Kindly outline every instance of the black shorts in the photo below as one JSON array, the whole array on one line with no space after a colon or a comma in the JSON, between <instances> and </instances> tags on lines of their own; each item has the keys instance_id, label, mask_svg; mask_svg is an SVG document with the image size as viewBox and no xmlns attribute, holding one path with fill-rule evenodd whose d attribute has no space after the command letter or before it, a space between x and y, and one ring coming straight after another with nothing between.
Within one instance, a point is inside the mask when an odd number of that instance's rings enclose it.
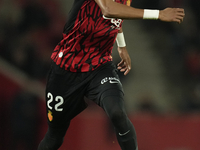
<instances>
[{"instance_id":1,"label":"black shorts","mask_svg":"<svg viewBox=\"0 0 200 150\"><path fill-rule=\"evenodd\" d=\"M63 127L67 125L72 118L73 118L87 107L87 105L84 100L84 96L93 101L101 107L101 101L107 96L119 96L123 95L123 91L121 83L119 78L117 74L117 70L115 66L112 62L108 62L104 64L98 68L94 71L88 72L69 72L63 69L58 66L53 62L48 78L47 82L46 91L46 103L47 117L49 126L56 127ZM113 92L114 88L117 92Z\"/></svg>"}]
</instances>

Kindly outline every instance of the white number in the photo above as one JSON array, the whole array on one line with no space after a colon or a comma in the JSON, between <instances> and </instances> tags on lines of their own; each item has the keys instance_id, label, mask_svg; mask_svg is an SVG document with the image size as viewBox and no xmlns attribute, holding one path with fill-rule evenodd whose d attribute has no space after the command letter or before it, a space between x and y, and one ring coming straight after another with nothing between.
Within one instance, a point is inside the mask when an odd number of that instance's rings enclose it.
<instances>
[{"instance_id":1,"label":"white number","mask_svg":"<svg viewBox=\"0 0 200 150\"><path fill-rule=\"evenodd\" d=\"M53 109L52 108L50 105L50 104L53 100L53 96L50 92L49 94L48 92L47 97L50 98L47 102L47 105L49 109Z\"/></svg>"},{"instance_id":2,"label":"white number","mask_svg":"<svg viewBox=\"0 0 200 150\"><path fill-rule=\"evenodd\" d=\"M64 102L64 101L63 97L59 96L56 96L55 101L58 102L55 106L55 110L58 111L63 111L63 108L59 108ZM54 102L53 101L53 95L50 93L48 93L47 96L49 99L48 101L47 99L47 107L50 109L52 109L52 106L50 106L50 103Z\"/></svg>"},{"instance_id":3,"label":"white number","mask_svg":"<svg viewBox=\"0 0 200 150\"><path fill-rule=\"evenodd\" d=\"M62 105L64 101L62 97L61 96L57 96L55 100L55 101L59 101L60 102L55 105L55 110L58 111L62 111L64 109L62 108L57 108Z\"/></svg>"}]
</instances>

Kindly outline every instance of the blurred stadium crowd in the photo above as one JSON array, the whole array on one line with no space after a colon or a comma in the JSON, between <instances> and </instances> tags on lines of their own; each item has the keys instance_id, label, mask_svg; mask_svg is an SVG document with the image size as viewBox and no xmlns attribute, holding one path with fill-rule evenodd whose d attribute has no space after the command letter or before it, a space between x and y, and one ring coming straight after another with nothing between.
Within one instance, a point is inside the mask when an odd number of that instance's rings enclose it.
<instances>
[{"instance_id":1,"label":"blurred stadium crowd","mask_svg":"<svg viewBox=\"0 0 200 150\"><path fill-rule=\"evenodd\" d=\"M61 9L61 3L56 0L0 0L0 57L27 74L32 79L44 82L51 63L50 56L52 51L61 38L63 26L66 20L66 16ZM155 40L155 50L163 60L163 64L167 71L166 73L168 82L172 85L172 94L177 95L177 107L180 112L187 112L200 111L200 18L200 8L199 10L200 0L137 0L139 1L134 1L132 5L142 8L157 8L162 9L167 6L174 7L181 7L185 8L186 16L183 24L179 25L152 21L140 21L145 31L152 35ZM18 140L25 140L29 150L37 148L33 147L36 137L37 126L39 116L38 111L38 98L33 95L22 90L21 90L12 97L12 104L10 109L12 124L11 126L13 135L9 137L15 139L14 144L10 145L12 150L22 149L19 144ZM4 99L1 99L0 114L1 118L8 121L8 117L6 116L6 111L2 101L7 100L4 96ZM5 123L0 125L0 132L5 133L4 129L7 124ZM151 104L144 104L144 109L151 109ZM3 134L0 134L0 141L5 141ZM5 145L0 144L0 149L5 149ZM0 82L3 82L1 78ZM31 137L26 135L32 135Z\"/></svg>"},{"instance_id":2,"label":"blurred stadium crowd","mask_svg":"<svg viewBox=\"0 0 200 150\"><path fill-rule=\"evenodd\" d=\"M133 1L133 5L140 8L163 9L167 7L175 7L184 8L186 15L184 19L184 22L180 25L172 23L157 22L150 20L145 22L141 20L141 25L143 25L145 31L149 33L154 40L154 49L157 53L161 57L163 61L163 65L166 71L166 78L167 82L171 84L171 93L174 97L174 101L171 103L175 103L177 109L181 112L193 112L200 111L200 33L200 22L199 18L200 14L199 5L200 7L200 1L196 0L152 0L148 1L144 0L138 1Z\"/></svg>"},{"instance_id":3,"label":"blurred stadium crowd","mask_svg":"<svg viewBox=\"0 0 200 150\"><path fill-rule=\"evenodd\" d=\"M62 35L63 24L65 23L66 16L60 11L60 4L58 1L50 0L0 0L0 57L2 58L23 72L33 80L39 80L40 82L44 82L51 63L50 56L53 49L60 39ZM40 99L31 93L27 92L25 88L19 88L11 98L8 91L7 95L2 92L1 91L0 112L3 121L0 126L0 131L1 133L0 138L1 140L0 149L25 150L35 150L37 144L36 140L38 137L38 123L40 120ZM1 86L9 83L5 83L4 78L0 78ZM32 84L27 85L32 87ZM12 89L12 86L7 90Z\"/></svg>"},{"instance_id":4,"label":"blurred stadium crowd","mask_svg":"<svg viewBox=\"0 0 200 150\"><path fill-rule=\"evenodd\" d=\"M33 78L40 80L46 78L47 69L49 66L50 60L49 58L52 50L59 41L61 37L62 29L65 22L65 18L62 14L59 8L59 4L57 1L35 0L11 0L5 1L5 0L0 3L1 8L0 12L1 20L0 25L1 29L0 36L0 43L1 51L0 49L1 56L14 65L26 73Z\"/></svg>"}]
</instances>

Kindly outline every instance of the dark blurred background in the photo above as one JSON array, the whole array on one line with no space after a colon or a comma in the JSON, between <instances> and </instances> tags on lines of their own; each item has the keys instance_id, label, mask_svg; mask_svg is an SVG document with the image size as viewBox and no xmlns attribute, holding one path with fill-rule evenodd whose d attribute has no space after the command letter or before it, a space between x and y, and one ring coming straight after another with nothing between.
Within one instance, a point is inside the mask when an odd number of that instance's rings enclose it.
<instances>
[{"instance_id":1,"label":"dark blurred background","mask_svg":"<svg viewBox=\"0 0 200 150\"><path fill-rule=\"evenodd\" d=\"M180 7L185 9L186 15L183 24L169 23L152 20L144 20L124 21L123 28L126 40L128 50L132 59L132 71L125 77L119 73L125 92L126 108L131 120L135 126L138 136L139 150L199 150L200 146L199 142L200 136L200 29L200 1L196 0L134 0L131 5L138 8L161 9L168 7ZM51 62L50 55L54 48L61 38L63 29L68 13L73 2L72 0L0 0L0 121L0 150L36 150L38 144L43 137L47 129L45 110L44 94L46 79ZM73 120L64 142L60 150L120 150L113 132L112 126L102 110L88 100L89 108L82 113ZM116 63L120 60L115 45L113 51L113 58Z\"/></svg>"}]
</instances>

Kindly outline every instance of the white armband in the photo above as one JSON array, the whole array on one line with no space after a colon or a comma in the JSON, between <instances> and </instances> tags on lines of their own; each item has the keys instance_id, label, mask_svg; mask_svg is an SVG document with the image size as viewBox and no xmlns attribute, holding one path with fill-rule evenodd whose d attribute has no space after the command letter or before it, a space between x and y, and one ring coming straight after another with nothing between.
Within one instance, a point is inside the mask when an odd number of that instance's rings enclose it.
<instances>
[{"instance_id":1,"label":"white armband","mask_svg":"<svg viewBox=\"0 0 200 150\"><path fill-rule=\"evenodd\" d=\"M159 17L159 10L158 10L144 9L143 19L153 19L157 20Z\"/></svg>"},{"instance_id":2,"label":"white armband","mask_svg":"<svg viewBox=\"0 0 200 150\"><path fill-rule=\"evenodd\" d=\"M117 36L116 40L118 48L119 47L125 47L126 45L124 36L123 31L122 33L118 33Z\"/></svg>"}]
</instances>

